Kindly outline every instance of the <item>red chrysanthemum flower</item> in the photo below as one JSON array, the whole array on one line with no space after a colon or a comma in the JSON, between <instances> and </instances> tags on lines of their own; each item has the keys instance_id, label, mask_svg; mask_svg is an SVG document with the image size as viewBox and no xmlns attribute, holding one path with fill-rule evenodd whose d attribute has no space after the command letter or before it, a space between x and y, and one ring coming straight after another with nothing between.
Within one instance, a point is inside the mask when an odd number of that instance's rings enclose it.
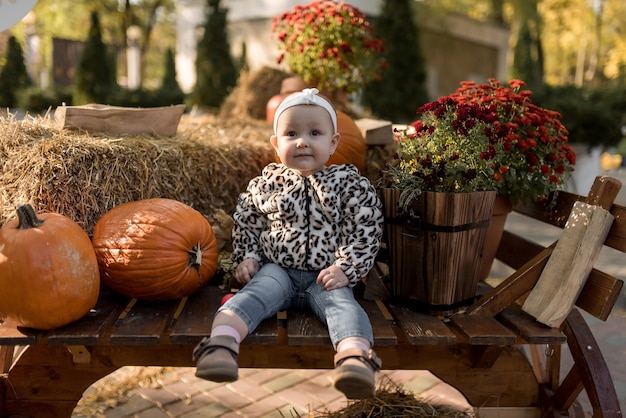
<instances>
[{"instance_id":1,"label":"red chrysanthemum flower","mask_svg":"<svg viewBox=\"0 0 626 418\"><path fill-rule=\"evenodd\" d=\"M573 169L576 161L575 154L567 142L568 132L561 122L560 113L534 105L531 100L532 92L524 89L525 83L520 80L512 80L506 85L494 78L483 84L464 81L454 93L423 105L418 110L419 119L411 124L408 130L396 132L399 151L396 163L383 170L382 182L385 186L407 188L415 190L452 191L495 190L515 203L531 199L545 199L561 188Z\"/></svg>"}]
</instances>

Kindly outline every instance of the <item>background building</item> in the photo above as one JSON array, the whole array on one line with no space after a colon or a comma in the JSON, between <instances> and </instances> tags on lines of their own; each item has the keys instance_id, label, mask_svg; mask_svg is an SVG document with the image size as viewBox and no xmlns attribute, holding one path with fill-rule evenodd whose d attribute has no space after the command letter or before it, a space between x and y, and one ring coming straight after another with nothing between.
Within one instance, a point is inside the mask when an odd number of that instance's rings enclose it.
<instances>
[{"instance_id":1,"label":"background building","mask_svg":"<svg viewBox=\"0 0 626 418\"><path fill-rule=\"evenodd\" d=\"M429 93L433 98L453 92L462 80L484 81L490 77L506 80L507 54L509 47L509 29L488 23L475 21L461 15L449 15L445 17L434 17L422 18L417 24L421 31L420 36L423 51L427 64ZM223 0L222 5L228 10L230 46L235 57L241 56L244 43L248 65L253 71L264 66L277 67L276 60L278 55L277 44L271 37L272 18L300 4L306 4L310 1L282 0ZM184 92L190 92L195 83L195 50L206 15L206 0L178 0L176 4L177 24L176 64L179 83ZM352 0L351 4L373 18L379 13L382 0Z\"/></svg>"}]
</instances>

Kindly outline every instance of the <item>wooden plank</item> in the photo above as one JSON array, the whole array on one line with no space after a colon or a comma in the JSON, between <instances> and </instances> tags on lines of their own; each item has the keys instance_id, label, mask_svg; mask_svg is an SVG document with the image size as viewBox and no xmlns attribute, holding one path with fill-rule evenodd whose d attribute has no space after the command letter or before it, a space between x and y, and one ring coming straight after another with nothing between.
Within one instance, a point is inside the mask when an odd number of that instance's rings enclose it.
<instances>
[{"instance_id":1,"label":"wooden plank","mask_svg":"<svg viewBox=\"0 0 626 418\"><path fill-rule=\"evenodd\" d=\"M45 336L46 332L28 328L18 327L11 320L6 320L1 322L0 323L0 345L4 346L27 345L35 345L39 340Z\"/></svg>"},{"instance_id":2,"label":"wooden plank","mask_svg":"<svg viewBox=\"0 0 626 418\"><path fill-rule=\"evenodd\" d=\"M577 300L576 305L589 313L602 320L607 320L621 292L623 285L623 281L594 268L591 272ZM497 254L497 259L503 262L507 265L515 269L519 269L530 259L538 254L544 249L541 245L527 240L519 236L508 231L504 231L502 242L506 242L506 245L501 245ZM614 228L617 221L613 221Z\"/></svg>"},{"instance_id":3,"label":"wooden plank","mask_svg":"<svg viewBox=\"0 0 626 418\"><path fill-rule=\"evenodd\" d=\"M454 315L450 318L451 323L455 325L467 338L471 345L513 345L516 341L516 336L494 318L490 316L484 316L460 314Z\"/></svg>"},{"instance_id":4,"label":"wooden plank","mask_svg":"<svg viewBox=\"0 0 626 418\"><path fill-rule=\"evenodd\" d=\"M515 270L521 268L524 264L544 250L544 246L529 240L513 232L505 230L502 235L501 242L496 254L497 259Z\"/></svg>"},{"instance_id":5,"label":"wooden plank","mask_svg":"<svg viewBox=\"0 0 626 418\"><path fill-rule=\"evenodd\" d=\"M626 252L626 207L615 204L611 208L611 212L615 219L606 241L604 244L621 252Z\"/></svg>"},{"instance_id":6,"label":"wooden plank","mask_svg":"<svg viewBox=\"0 0 626 418\"><path fill-rule=\"evenodd\" d=\"M484 295L466 310L466 314L471 315L494 316L516 301L532 289L540 275L555 245L554 243L550 247L546 248L519 268L514 273L493 289Z\"/></svg>"},{"instance_id":7,"label":"wooden plank","mask_svg":"<svg viewBox=\"0 0 626 418\"><path fill-rule=\"evenodd\" d=\"M112 333L110 339L110 344L154 345L161 343L165 330L169 326L173 316L179 304L179 300L158 302L150 301L137 301L133 304L125 315L121 315L115 323L115 329Z\"/></svg>"},{"instance_id":8,"label":"wooden plank","mask_svg":"<svg viewBox=\"0 0 626 418\"><path fill-rule=\"evenodd\" d=\"M359 299L360 304L368 315L369 318L372 325L374 337L374 346L378 346L393 345L397 344L397 337L386 315L386 313L381 311L379 304L375 301Z\"/></svg>"},{"instance_id":9,"label":"wooden plank","mask_svg":"<svg viewBox=\"0 0 626 418\"><path fill-rule=\"evenodd\" d=\"M209 284L190 296L175 321L169 333L169 341L174 344L197 343L203 338L209 335L215 313L220 306L221 300L225 293L217 286ZM276 317L264 321L258 326L256 330L245 338L244 342L247 344L269 344L276 343L278 338L277 322Z\"/></svg>"},{"instance_id":10,"label":"wooden plank","mask_svg":"<svg viewBox=\"0 0 626 418\"><path fill-rule=\"evenodd\" d=\"M179 105L145 108L137 108L113 106L98 104L90 104L81 106L60 106L56 108L54 115L55 120L60 127L66 129L82 129L94 133L125 134L154 134L164 136L172 136L176 134L177 128L185 107L184 105Z\"/></svg>"},{"instance_id":11,"label":"wooden plank","mask_svg":"<svg viewBox=\"0 0 626 418\"><path fill-rule=\"evenodd\" d=\"M514 207L514 211L539 220L563 228L566 223L573 206L576 201L584 201L590 204L603 207L610 210L621 187L621 182L614 178L607 176L597 176L594 182L587 197L580 195L564 191L560 191L555 202L551 206L551 199L539 202L529 201L523 204L519 204Z\"/></svg>"},{"instance_id":12,"label":"wooden plank","mask_svg":"<svg viewBox=\"0 0 626 418\"><path fill-rule=\"evenodd\" d=\"M620 190L622 185L620 181L614 178L606 176L598 176L594 181L588 195L584 200L587 203L591 205L601 207L607 210L610 210L614 203Z\"/></svg>"},{"instance_id":13,"label":"wooden plank","mask_svg":"<svg viewBox=\"0 0 626 418\"><path fill-rule=\"evenodd\" d=\"M330 337L327 329L325 325L311 313L297 310L289 310L287 313L287 336L289 345L305 345L330 344Z\"/></svg>"},{"instance_id":14,"label":"wooden plank","mask_svg":"<svg viewBox=\"0 0 626 418\"><path fill-rule=\"evenodd\" d=\"M470 307L467 312L471 314L492 316L500 312L514 301L520 298L534 286L556 244L556 243L542 251L522 266L506 280ZM621 183L617 180L609 177L597 177L587 197L584 199L586 203L607 209L611 207L621 187ZM547 207L536 204L518 207L514 209L537 219L548 219L559 225L564 224L563 214L569 208L565 219L568 218L575 201L578 196L565 193L559 193L556 209L560 212L547 217L546 213L550 212ZM500 245L506 245L504 238ZM571 201L570 207L566 201Z\"/></svg>"},{"instance_id":15,"label":"wooden plank","mask_svg":"<svg viewBox=\"0 0 626 418\"><path fill-rule=\"evenodd\" d=\"M84 317L73 323L61 328L51 331L48 337L47 341L49 345L96 345L110 332L110 328L128 303L129 298L116 293L107 288L103 287L95 307Z\"/></svg>"},{"instance_id":16,"label":"wooden plank","mask_svg":"<svg viewBox=\"0 0 626 418\"><path fill-rule=\"evenodd\" d=\"M395 317L400 328L405 334L410 344L417 345L448 345L455 344L457 340L455 335L439 318L412 311L405 307L396 305L389 308Z\"/></svg>"},{"instance_id":17,"label":"wooden plank","mask_svg":"<svg viewBox=\"0 0 626 418\"><path fill-rule=\"evenodd\" d=\"M390 145L394 143L393 126L390 121L386 121L368 118L362 118L354 121L363 136L367 145Z\"/></svg>"},{"instance_id":18,"label":"wooden plank","mask_svg":"<svg viewBox=\"0 0 626 418\"><path fill-rule=\"evenodd\" d=\"M607 320L621 293L623 285L623 281L599 270L593 269L582 290L576 303L577 306L596 317L602 320Z\"/></svg>"},{"instance_id":19,"label":"wooden plank","mask_svg":"<svg viewBox=\"0 0 626 418\"><path fill-rule=\"evenodd\" d=\"M546 326L538 322L531 316L522 311L519 305L513 304L500 313L498 317L501 323L505 324L510 329L515 332L530 344L561 344L566 342L565 335L559 329Z\"/></svg>"},{"instance_id":20,"label":"wooden plank","mask_svg":"<svg viewBox=\"0 0 626 418\"><path fill-rule=\"evenodd\" d=\"M244 341L247 344L272 344L278 341L280 331L278 315L273 316L273 317L266 319L260 323L253 333L249 334Z\"/></svg>"},{"instance_id":21,"label":"wooden plank","mask_svg":"<svg viewBox=\"0 0 626 418\"><path fill-rule=\"evenodd\" d=\"M194 294L189 296L183 308L178 316L169 333L169 341L174 344L187 343L197 343L204 337L209 335L214 315L220 303L220 300L223 295L218 286L207 285L200 289Z\"/></svg>"},{"instance_id":22,"label":"wooden plank","mask_svg":"<svg viewBox=\"0 0 626 418\"><path fill-rule=\"evenodd\" d=\"M563 322L574 305L599 255L614 217L604 208L583 202L575 202L563 232L554 249L536 284L521 308L534 317L540 322L552 327L558 327Z\"/></svg>"}]
</instances>

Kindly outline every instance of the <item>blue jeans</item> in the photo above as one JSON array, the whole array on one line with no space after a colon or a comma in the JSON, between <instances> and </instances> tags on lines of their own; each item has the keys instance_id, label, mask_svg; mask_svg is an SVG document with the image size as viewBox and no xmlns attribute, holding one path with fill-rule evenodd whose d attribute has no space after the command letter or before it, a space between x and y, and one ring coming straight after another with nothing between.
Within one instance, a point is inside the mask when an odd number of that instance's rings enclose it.
<instances>
[{"instance_id":1,"label":"blue jeans","mask_svg":"<svg viewBox=\"0 0 626 418\"><path fill-rule=\"evenodd\" d=\"M330 338L335 350L338 342L348 337L360 337L366 339L373 347L373 334L371 324L366 313L355 299L351 288L345 287L329 291L325 290L322 285L315 282L320 271L306 271L295 269L286 269L274 264L264 264L250 282L219 308L218 312L225 310L233 311L247 324L249 333L253 332L262 320L269 318L279 312L290 308L309 309L328 327Z\"/></svg>"}]
</instances>

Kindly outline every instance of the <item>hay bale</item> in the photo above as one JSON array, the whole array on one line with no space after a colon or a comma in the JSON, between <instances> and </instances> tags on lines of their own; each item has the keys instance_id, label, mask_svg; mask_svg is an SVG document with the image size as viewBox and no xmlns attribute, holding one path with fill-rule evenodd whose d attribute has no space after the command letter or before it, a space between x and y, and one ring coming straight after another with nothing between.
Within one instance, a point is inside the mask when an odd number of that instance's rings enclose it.
<instances>
[{"instance_id":1,"label":"hay bale","mask_svg":"<svg viewBox=\"0 0 626 418\"><path fill-rule=\"evenodd\" d=\"M243 72L240 76L238 84L222 105L220 109L220 118L247 117L262 120L266 120L266 107L267 103L271 97L280 92L282 80L291 75L279 69L267 67L264 67L252 73Z\"/></svg>"},{"instance_id":2,"label":"hay bale","mask_svg":"<svg viewBox=\"0 0 626 418\"><path fill-rule=\"evenodd\" d=\"M41 117L29 117L19 121L12 117L0 117L0 190L1 196L0 225L15 217L16 204L29 202L39 212L57 212L74 219L90 236L97 221L106 211L121 203L156 197L176 199L189 205L210 219L220 209L229 214L234 211L238 194L244 190L249 180L258 175L266 164L274 160L274 153L268 139L272 132L269 122L240 119L236 121L217 119L209 114L203 117L182 116L177 135L172 137L144 136L95 136L82 131L63 131L51 120Z\"/></svg>"}]
</instances>

